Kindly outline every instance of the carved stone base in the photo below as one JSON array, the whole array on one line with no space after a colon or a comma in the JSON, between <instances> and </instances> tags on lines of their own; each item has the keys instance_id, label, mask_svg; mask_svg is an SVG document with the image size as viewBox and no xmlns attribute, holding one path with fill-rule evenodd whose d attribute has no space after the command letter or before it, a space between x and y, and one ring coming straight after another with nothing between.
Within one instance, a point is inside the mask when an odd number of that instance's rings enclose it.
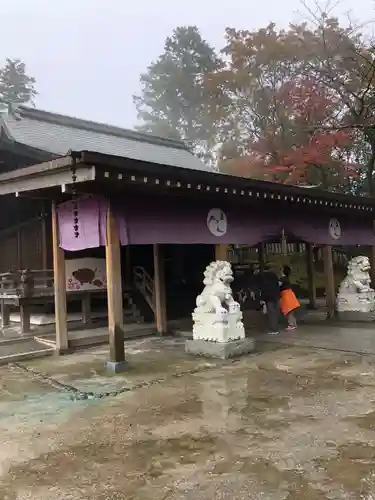
<instances>
[{"instance_id":1,"label":"carved stone base","mask_svg":"<svg viewBox=\"0 0 375 500\"><path fill-rule=\"evenodd\" d=\"M340 321L355 322L371 322L375 321L375 311L364 312L362 311L338 311L337 313L337 317Z\"/></svg>"},{"instance_id":2,"label":"carved stone base","mask_svg":"<svg viewBox=\"0 0 375 500\"><path fill-rule=\"evenodd\" d=\"M351 296L350 299L344 298L342 297L343 293L342 295L338 295L336 302L336 307L337 311L342 312L358 312L367 314L370 313L375 312L375 300L360 300L356 297Z\"/></svg>"},{"instance_id":3,"label":"carved stone base","mask_svg":"<svg viewBox=\"0 0 375 500\"><path fill-rule=\"evenodd\" d=\"M248 338L226 342L215 342L199 339L187 340L185 344L185 352L191 354L213 358L226 359L241 356L253 352L255 348L255 339Z\"/></svg>"},{"instance_id":4,"label":"carved stone base","mask_svg":"<svg viewBox=\"0 0 375 500\"><path fill-rule=\"evenodd\" d=\"M122 373L128 370L128 363L125 361L117 362L111 361L107 361L105 366L108 373Z\"/></svg>"}]
</instances>

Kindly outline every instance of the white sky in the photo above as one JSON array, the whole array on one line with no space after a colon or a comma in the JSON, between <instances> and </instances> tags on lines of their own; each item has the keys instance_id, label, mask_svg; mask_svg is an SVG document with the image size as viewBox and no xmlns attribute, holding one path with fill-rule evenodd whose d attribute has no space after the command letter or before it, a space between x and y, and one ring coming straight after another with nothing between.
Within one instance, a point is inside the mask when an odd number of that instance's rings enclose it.
<instances>
[{"instance_id":1,"label":"white sky","mask_svg":"<svg viewBox=\"0 0 375 500\"><path fill-rule=\"evenodd\" d=\"M22 59L27 64L28 73L36 78L39 95L35 104L39 108L131 128L136 122L136 114L131 95L139 91L139 76L162 51L165 39L177 25L197 25L206 39L217 47L222 47L225 26L248 29L254 29L264 26L271 20L282 26L286 26L290 20L301 20L303 9L299 0L229 0L190 0L186 1L160 0L3 0L1 7L0 48L0 63L7 57ZM343 0L337 10L338 14L353 10L355 19L367 22L375 17L375 0Z\"/></svg>"}]
</instances>

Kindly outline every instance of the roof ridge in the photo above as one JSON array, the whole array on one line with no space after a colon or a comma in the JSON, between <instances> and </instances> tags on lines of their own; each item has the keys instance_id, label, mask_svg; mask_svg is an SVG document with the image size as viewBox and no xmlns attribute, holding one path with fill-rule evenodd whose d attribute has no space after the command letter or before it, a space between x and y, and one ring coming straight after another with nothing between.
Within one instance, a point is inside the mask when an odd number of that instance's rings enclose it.
<instances>
[{"instance_id":1,"label":"roof ridge","mask_svg":"<svg viewBox=\"0 0 375 500\"><path fill-rule=\"evenodd\" d=\"M71 116L47 111L22 105L19 105L17 109L21 117L37 120L73 128L111 135L137 141L141 141L173 148L188 150L187 145L181 140L165 138L146 133L140 132L133 130L119 127L100 122L96 122Z\"/></svg>"}]
</instances>

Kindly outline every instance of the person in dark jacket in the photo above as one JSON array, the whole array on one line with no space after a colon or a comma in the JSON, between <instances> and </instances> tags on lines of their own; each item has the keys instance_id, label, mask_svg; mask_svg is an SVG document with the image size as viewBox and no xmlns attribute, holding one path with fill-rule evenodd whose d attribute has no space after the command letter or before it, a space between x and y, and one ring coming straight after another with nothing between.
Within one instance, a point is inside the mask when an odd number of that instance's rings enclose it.
<instances>
[{"instance_id":1,"label":"person in dark jacket","mask_svg":"<svg viewBox=\"0 0 375 500\"><path fill-rule=\"evenodd\" d=\"M275 272L268 265L264 265L264 271L260 273L260 284L261 300L265 303L268 325L270 329L269 334L277 335L279 331L280 297L280 288L279 279Z\"/></svg>"}]
</instances>

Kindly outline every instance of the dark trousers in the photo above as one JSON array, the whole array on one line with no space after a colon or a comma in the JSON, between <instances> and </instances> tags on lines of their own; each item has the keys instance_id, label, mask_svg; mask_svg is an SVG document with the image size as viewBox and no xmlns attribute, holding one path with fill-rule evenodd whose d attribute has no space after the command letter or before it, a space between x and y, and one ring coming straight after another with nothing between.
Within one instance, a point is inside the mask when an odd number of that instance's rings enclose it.
<instances>
[{"instance_id":1,"label":"dark trousers","mask_svg":"<svg viewBox=\"0 0 375 500\"><path fill-rule=\"evenodd\" d=\"M279 300L275 301L266 301L268 328L273 332L277 332L279 328L279 321L280 307Z\"/></svg>"}]
</instances>

